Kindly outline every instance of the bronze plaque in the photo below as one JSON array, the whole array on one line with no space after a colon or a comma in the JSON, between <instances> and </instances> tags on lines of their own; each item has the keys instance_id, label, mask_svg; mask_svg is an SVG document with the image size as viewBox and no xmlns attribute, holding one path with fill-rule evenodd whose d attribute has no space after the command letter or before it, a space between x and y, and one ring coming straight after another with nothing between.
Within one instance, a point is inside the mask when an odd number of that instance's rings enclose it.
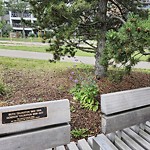
<instances>
[{"instance_id":1,"label":"bronze plaque","mask_svg":"<svg viewBox=\"0 0 150 150\"><path fill-rule=\"evenodd\" d=\"M41 108L36 108L23 110L8 112L6 112L2 113L2 124L6 124L11 123L24 121L36 119L47 117L47 107L39 107Z\"/></svg>"}]
</instances>

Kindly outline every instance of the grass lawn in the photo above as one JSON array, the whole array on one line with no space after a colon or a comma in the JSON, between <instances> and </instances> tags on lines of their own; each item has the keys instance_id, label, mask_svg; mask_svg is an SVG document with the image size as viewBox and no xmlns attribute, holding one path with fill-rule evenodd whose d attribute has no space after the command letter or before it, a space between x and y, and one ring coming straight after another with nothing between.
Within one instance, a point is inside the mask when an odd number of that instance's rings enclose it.
<instances>
[{"instance_id":1,"label":"grass lawn","mask_svg":"<svg viewBox=\"0 0 150 150\"><path fill-rule=\"evenodd\" d=\"M38 52L46 52L46 49L50 46L25 46L19 45L21 46L14 46L0 45L0 49L4 49L15 50L21 50L25 51Z\"/></svg>"},{"instance_id":2,"label":"grass lawn","mask_svg":"<svg viewBox=\"0 0 150 150\"><path fill-rule=\"evenodd\" d=\"M135 58L140 59L142 61L147 61L149 57L149 55L143 55L139 54L135 56ZM147 49L146 52L149 52ZM136 53L135 52L135 54L136 54Z\"/></svg>"},{"instance_id":3,"label":"grass lawn","mask_svg":"<svg viewBox=\"0 0 150 150\"><path fill-rule=\"evenodd\" d=\"M0 45L0 49L4 49L15 50L21 50L25 51L38 52L46 52L46 49L50 46L34 46L36 45L32 46L25 46L21 45L17 46L16 45L12 46L11 44L11 46L5 45ZM76 54L76 56L79 56L92 57L95 55L90 53L89 53L78 50Z\"/></svg>"},{"instance_id":4,"label":"grass lawn","mask_svg":"<svg viewBox=\"0 0 150 150\"><path fill-rule=\"evenodd\" d=\"M26 59L14 58L4 57L0 57L1 58L0 61L0 67L2 67L6 69L14 69L21 70L19 69L32 70L36 70L51 71L55 71L64 70L74 65L73 63L64 62L50 63L49 61L41 60L36 60Z\"/></svg>"},{"instance_id":5,"label":"grass lawn","mask_svg":"<svg viewBox=\"0 0 150 150\"><path fill-rule=\"evenodd\" d=\"M43 40L40 38L31 38L33 39L29 38L15 38L11 39L6 37L0 37L0 40L3 41L16 41L29 42L41 42Z\"/></svg>"}]
</instances>

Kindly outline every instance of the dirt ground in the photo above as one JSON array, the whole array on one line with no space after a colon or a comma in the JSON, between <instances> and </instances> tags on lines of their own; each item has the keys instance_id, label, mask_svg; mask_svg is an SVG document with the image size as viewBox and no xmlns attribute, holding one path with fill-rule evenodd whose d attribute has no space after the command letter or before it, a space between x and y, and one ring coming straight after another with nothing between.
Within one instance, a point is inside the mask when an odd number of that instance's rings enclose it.
<instances>
[{"instance_id":1,"label":"dirt ground","mask_svg":"<svg viewBox=\"0 0 150 150\"><path fill-rule=\"evenodd\" d=\"M73 84L70 80L68 74L68 72L55 73L53 74L47 71L35 72L28 70L30 71L16 70L13 69L9 70L5 70L3 73L4 78L4 82L6 83L9 90L8 94L4 96L0 96L0 106L7 106L20 104L37 102L53 100L68 99L69 99L71 107L71 130L75 129L84 128L88 129L87 136L98 135L101 131L101 115L100 108L97 112L93 112L82 108L78 102L74 100L73 99L72 95L69 93L69 89L73 86ZM100 94L118 91L131 89L150 86L150 74L140 73L136 72L128 76L125 76L122 81L118 83L114 83L108 80L108 78L104 78L100 80L97 81L100 90ZM76 140L77 138L76 139L72 137L72 140ZM100 101L100 95L99 97L99 103ZM78 139L80 138L79 136Z\"/></svg>"}]
</instances>

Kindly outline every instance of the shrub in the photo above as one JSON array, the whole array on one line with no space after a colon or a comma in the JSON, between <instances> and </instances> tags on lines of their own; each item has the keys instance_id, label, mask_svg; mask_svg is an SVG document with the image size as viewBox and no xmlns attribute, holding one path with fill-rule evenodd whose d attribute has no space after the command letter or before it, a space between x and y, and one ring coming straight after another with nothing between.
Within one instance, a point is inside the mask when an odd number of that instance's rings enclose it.
<instances>
[{"instance_id":1,"label":"shrub","mask_svg":"<svg viewBox=\"0 0 150 150\"><path fill-rule=\"evenodd\" d=\"M29 32L28 37L34 38L35 36L35 34L31 32Z\"/></svg>"}]
</instances>

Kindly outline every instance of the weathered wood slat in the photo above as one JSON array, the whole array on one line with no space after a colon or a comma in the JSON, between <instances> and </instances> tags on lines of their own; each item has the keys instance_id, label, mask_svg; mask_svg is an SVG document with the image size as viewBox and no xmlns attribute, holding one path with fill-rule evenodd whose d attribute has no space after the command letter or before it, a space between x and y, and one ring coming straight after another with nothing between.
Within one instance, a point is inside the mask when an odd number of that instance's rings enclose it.
<instances>
[{"instance_id":1,"label":"weathered wood slat","mask_svg":"<svg viewBox=\"0 0 150 150\"><path fill-rule=\"evenodd\" d=\"M143 108L136 110L123 113L111 116L108 116L108 117L104 115L102 117L102 132L106 134L109 133L114 132L118 130L121 130L128 127L138 124L146 122L148 119L149 121L150 113L150 107L147 107Z\"/></svg>"},{"instance_id":2,"label":"weathered wood slat","mask_svg":"<svg viewBox=\"0 0 150 150\"><path fill-rule=\"evenodd\" d=\"M66 144L70 142L70 125L65 125L60 127L54 128L43 129L38 131L26 133L16 135L7 137L0 138L0 150L10 150L10 148L13 150L42 150L53 147L57 147L57 146Z\"/></svg>"},{"instance_id":3,"label":"weathered wood slat","mask_svg":"<svg viewBox=\"0 0 150 150\"><path fill-rule=\"evenodd\" d=\"M71 142L68 144L67 145L68 150L79 150L75 142Z\"/></svg>"},{"instance_id":4,"label":"weathered wood slat","mask_svg":"<svg viewBox=\"0 0 150 150\"><path fill-rule=\"evenodd\" d=\"M150 87L146 87L148 88L143 88L131 90L124 91L112 93L106 94L101 95L101 109L103 113L107 115L112 114L117 112L121 112L123 111L137 108L150 105Z\"/></svg>"},{"instance_id":5,"label":"weathered wood slat","mask_svg":"<svg viewBox=\"0 0 150 150\"><path fill-rule=\"evenodd\" d=\"M149 143L136 133L130 129L128 128L124 129L123 131L131 137L133 138L131 139L133 139L143 147L147 150L149 150L150 148L150 143Z\"/></svg>"},{"instance_id":6,"label":"weathered wood slat","mask_svg":"<svg viewBox=\"0 0 150 150\"><path fill-rule=\"evenodd\" d=\"M140 126L138 125L133 125L135 126L131 126L130 129L131 129L138 134L139 134L140 128Z\"/></svg>"},{"instance_id":7,"label":"weathered wood slat","mask_svg":"<svg viewBox=\"0 0 150 150\"><path fill-rule=\"evenodd\" d=\"M93 140L94 136L90 137L88 137L88 140L87 140L90 146L93 148Z\"/></svg>"},{"instance_id":8,"label":"weathered wood slat","mask_svg":"<svg viewBox=\"0 0 150 150\"><path fill-rule=\"evenodd\" d=\"M99 135L93 139L93 150L100 150L100 148L103 150L118 150L110 141L104 134L101 134Z\"/></svg>"},{"instance_id":9,"label":"weathered wood slat","mask_svg":"<svg viewBox=\"0 0 150 150\"><path fill-rule=\"evenodd\" d=\"M133 150L146 150L142 147L131 138L125 133L122 131L122 138L121 139Z\"/></svg>"},{"instance_id":10,"label":"weathered wood slat","mask_svg":"<svg viewBox=\"0 0 150 150\"><path fill-rule=\"evenodd\" d=\"M119 137L115 136L115 143L116 147L120 150L130 150L132 149L128 147Z\"/></svg>"},{"instance_id":11,"label":"weathered wood slat","mask_svg":"<svg viewBox=\"0 0 150 150\"><path fill-rule=\"evenodd\" d=\"M106 136L113 144L115 141L115 137L116 133L115 132L111 132L113 133L106 134Z\"/></svg>"},{"instance_id":12,"label":"weathered wood slat","mask_svg":"<svg viewBox=\"0 0 150 150\"><path fill-rule=\"evenodd\" d=\"M146 128L141 129L139 125L138 127L140 128L137 129L133 126L131 127L130 128L144 139L150 143L150 134L146 133L144 130ZM145 127L145 126L144 125L144 127Z\"/></svg>"},{"instance_id":13,"label":"weathered wood slat","mask_svg":"<svg viewBox=\"0 0 150 150\"><path fill-rule=\"evenodd\" d=\"M150 134L147 133L141 129L140 128L139 134L140 136L150 143Z\"/></svg>"},{"instance_id":14,"label":"weathered wood slat","mask_svg":"<svg viewBox=\"0 0 150 150\"><path fill-rule=\"evenodd\" d=\"M57 101L52 101L36 103L26 104L13 106L5 107L0 107L0 135L5 134L18 132L27 130L32 129L39 128L51 125L55 125L61 123L66 123L70 121L70 114L69 101L67 100L59 100ZM24 121L14 123L2 124L2 113L7 112L9 112L21 110L25 110L37 108L41 108L42 107L46 107L47 109L47 117L41 118L40 119L36 119Z\"/></svg>"},{"instance_id":15,"label":"weathered wood slat","mask_svg":"<svg viewBox=\"0 0 150 150\"><path fill-rule=\"evenodd\" d=\"M150 134L150 127L149 127L146 125L144 130Z\"/></svg>"},{"instance_id":16,"label":"weathered wood slat","mask_svg":"<svg viewBox=\"0 0 150 150\"><path fill-rule=\"evenodd\" d=\"M149 128L150 126L150 122L148 121L147 120L146 124Z\"/></svg>"},{"instance_id":17,"label":"weathered wood slat","mask_svg":"<svg viewBox=\"0 0 150 150\"><path fill-rule=\"evenodd\" d=\"M77 146L78 146L80 150L93 150L91 148L85 139L82 139L77 142Z\"/></svg>"},{"instance_id":18,"label":"weathered wood slat","mask_svg":"<svg viewBox=\"0 0 150 150\"><path fill-rule=\"evenodd\" d=\"M58 146L60 147L56 147L56 150L66 150L64 146Z\"/></svg>"}]
</instances>

